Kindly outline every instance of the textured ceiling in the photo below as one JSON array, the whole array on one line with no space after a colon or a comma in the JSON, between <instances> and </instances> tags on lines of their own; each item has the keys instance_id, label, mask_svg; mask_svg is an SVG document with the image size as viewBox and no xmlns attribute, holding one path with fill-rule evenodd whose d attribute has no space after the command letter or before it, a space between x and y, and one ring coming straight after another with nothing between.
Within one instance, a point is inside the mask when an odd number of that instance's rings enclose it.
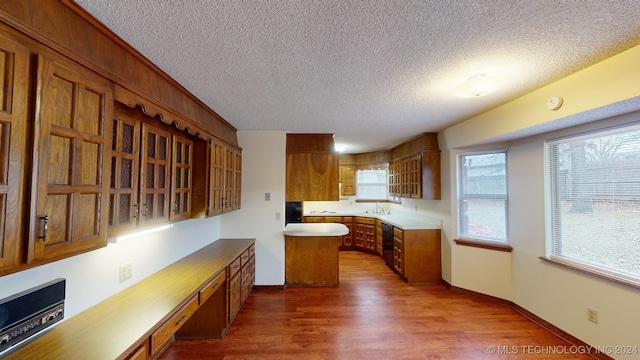
<instances>
[{"instance_id":1,"label":"textured ceiling","mask_svg":"<svg viewBox=\"0 0 640 360\"><path fill-rule=\"evenodd\" d=\"M430 1L318 0L75 0L83 7L238 129L243 130L282 130L292 133L334 133L336 143L347 145L347 152L354 153L390 148L423 132L436 132L516 98L640 43L640 1L606 0L565 1L529 0L434 0ZM470 76L481 73L502 77L505 87L483 98L463 99L452 96L452 88Z\"/></svg>"}]
</instances>

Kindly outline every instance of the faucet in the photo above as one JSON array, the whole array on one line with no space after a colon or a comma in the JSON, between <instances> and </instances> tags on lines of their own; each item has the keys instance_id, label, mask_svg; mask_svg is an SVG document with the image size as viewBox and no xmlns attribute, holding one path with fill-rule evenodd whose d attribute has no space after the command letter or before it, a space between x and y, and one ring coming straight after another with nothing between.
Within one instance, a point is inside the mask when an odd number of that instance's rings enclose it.
<instances>
[{"instance_id":1,"label":"faucet","mask_svg":"<svg viewBox=\"0 0 640 360\"><path fill-rule=\"evenodd\" d=\"M376 208L375 213L378 214L385 214L383 208L378 204L380 203L376 202Z\"/></svg>"}]
</instances>

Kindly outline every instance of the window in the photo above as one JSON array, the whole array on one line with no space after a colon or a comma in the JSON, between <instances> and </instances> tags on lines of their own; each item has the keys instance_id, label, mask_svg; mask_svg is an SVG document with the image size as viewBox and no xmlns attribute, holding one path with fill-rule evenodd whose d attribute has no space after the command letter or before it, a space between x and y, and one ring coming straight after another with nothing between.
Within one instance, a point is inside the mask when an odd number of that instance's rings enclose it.
<instances>
[{"instance_id":1,"label":"window","mask_svg":"<svg viewBox=\"0 0 640 360\"><path fill-rule=\"evenodd\" d=\"M551 217L547 256L584 269L597 275L640 283L640 207L640 125L619 127L548 141L546 152L549 168L549 203Z\"/></svg>"},{"instance_id":2,"label":"window","mask_svg":"<svg viewBox=\"0 0 640 360\"><path fill-rule=\"evenodd\" d=\"M460 238L504 243L508 242L507 219L508 209L507 192L506 150L498 151L466 153L458 155L458 232Z\"/></svg>"},{"instance_id":3,"label":"window","mask_svg":"<svg viewBox=\"0 0 640 360\"><path fill-rule=\"evenodd\" d=\"M357 188L356 192L358 199L365 200L387 200L387 182L388 180L387 169L371 169L369 170L358 170L356 177Z\"/></svg>"}]
</instances>

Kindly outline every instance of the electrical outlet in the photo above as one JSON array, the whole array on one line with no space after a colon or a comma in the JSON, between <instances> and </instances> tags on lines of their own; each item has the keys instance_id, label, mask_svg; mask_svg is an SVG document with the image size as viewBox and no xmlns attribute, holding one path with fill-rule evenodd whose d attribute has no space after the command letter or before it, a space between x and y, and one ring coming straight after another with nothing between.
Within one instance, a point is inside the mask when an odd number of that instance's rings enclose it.
<instances>
[{"instance_id":1,"label":"electrical outlet","mask_svg":"<svg viewBox=\"0 0 640 360\"><path fill-rule=\"evenodd\" d=\"M587 320L588 320L596 324L598 323L598 315L597 310L588 307L587 310Z\"/></svg>"},{"instance_id":2,"label":"electrical outlet","mask_svg":"<svg viewBox=\"0 0 640 360\"><path fill-rule=\"evenodd\" d=\"M275 220L280 220L281 216L281 213L280 212L276 212L275 215Z\"/></svg>"},{"instance_id":3,"label":"electrical outlet","mask_svg":"<svg viewBox=\"0 0 640 360\"><path fill-rule=\"evenodd\" d=\"M265 201L270 201L270 193L265 193Z\"/></svg>"},{"instance_id":4,"label":"electrical outlet","mask_svg":"<svg viewBox=\"0 0 640 360\"><path fill-rule=\"evenodd\" d=\"M128 263L126 264L120 265L119 270L119 281L122 282L131 278L132 276L132 263Z\"/></svg>"}]
</instances>

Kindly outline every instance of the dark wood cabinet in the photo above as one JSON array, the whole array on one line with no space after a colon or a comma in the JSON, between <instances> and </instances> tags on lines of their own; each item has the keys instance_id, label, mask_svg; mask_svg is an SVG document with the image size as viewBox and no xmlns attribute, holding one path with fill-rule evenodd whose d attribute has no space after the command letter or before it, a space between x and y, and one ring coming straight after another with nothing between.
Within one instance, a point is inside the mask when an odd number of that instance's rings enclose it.
<instances>
[{"instance_id":1,"label":"dark wood cabinet","mask_svg":"<svg viewBox=\"0 0 640 360\"><path fill-rule=\"evenodd\" d=\"M389 195L393 197L400 197L422 199L437 200L441 198L440 170L440 153L437 140L437 134L433 133L425 133L393 149L391 153L392 160L389 164L389 178L388 185Z\"/></svg>"},{"instance_id":2,"label":"dark wood cabinet","mask_svg":"<svg viewBox=\"0 0 640 360\"><path fill-rule=\"evenodd\" d=\"M106 246L109 208L109 189L113 109L113 83L67 60L39 55L36 81L37 85L34 138L32 190L34 205L31 215L31 239L27 262L57 258Z\"/></svg>"},{"instance_id":3,"label":"dark wood cabinet","mask_svg":"<svg viewBox=\"0 0 640 360\"><path fill-rule=\"evenodd\" d=\"M439 283L441 280L441 231L437 229L411 230L403 230L394 226L394 268L399 275L409 284L431 283Z\"/></svg>"},{"instance_id":4,"label":"dark wood cabinet","mask_svg":"<svg viewBox=\"0 0 640 360\"><path fill-rule=\"evenodd\" d=\"M28 92L29 88L28 75L30 63L28 49L19 43L0 34L0 272L10 269L18 265L21 260L21 253L24 248L24 227L25 221L23 212L29 205L24 196L26 189L26 160L27 148Z\"/></svg>"},{"instance_id":5,"label":"dark wood cabinet","mask_svg":"<svg viewBox=\"0 0 640 360\"><path fill-rule=\"evenodd\" d=\"M184 220L192 217L194 205L194 175L196 166L200 166L199 171L205 175L206 162L194 163L194 148L202 142L202 148L206 148L206 143L202 140L194 138L144 114L137 108L132 109L117 102L112 126L113 130L109 208L109 236L119 235L134 229L163 224L172 221ZM206 192L206 181L201 181L198 186L201 192ZM204 207L204 196L202 196L202 207Z\"/></svg>"}]
</instances>

